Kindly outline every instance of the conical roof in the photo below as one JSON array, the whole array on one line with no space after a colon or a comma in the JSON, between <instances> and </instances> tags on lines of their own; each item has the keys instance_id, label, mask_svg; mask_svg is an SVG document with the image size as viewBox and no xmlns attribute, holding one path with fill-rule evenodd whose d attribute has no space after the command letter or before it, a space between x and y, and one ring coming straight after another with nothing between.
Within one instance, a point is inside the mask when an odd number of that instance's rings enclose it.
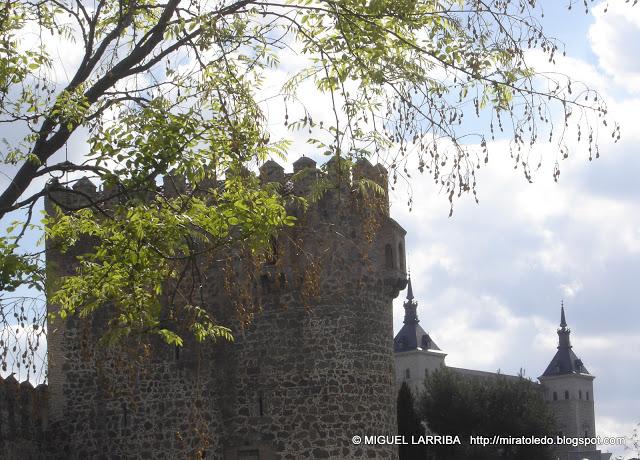
<instances>
[{"instance_id":1,"label":"conical roof","mask_svg":"<svg viewBox=\"0 0 640 460\"><path fill-rule=\"evenodd\" d=\"M409 276L406 300L404 304L405 314L403 326L394 339L394 352L400 352L416 350L435 350L440 351L440 349L433 341L429 335L419 324L419 320L417 316L417 303L414 298L411 279Z\"/></svg>"},{"instance_id":2,"label":"conical roof","mask_svg":"<svg viewBox=\"0 0 640 460\"><path fill-rule=\"evenodd\" d=\"M559 344L555 355L542 375L543 377L552 376L574 374L590 374L582 362L573 351L570 341L570 330L567 325L564 308L564 306L561 306L561 315L560 326L557 331L559 338Z\"/></svg>"}]
</instances>

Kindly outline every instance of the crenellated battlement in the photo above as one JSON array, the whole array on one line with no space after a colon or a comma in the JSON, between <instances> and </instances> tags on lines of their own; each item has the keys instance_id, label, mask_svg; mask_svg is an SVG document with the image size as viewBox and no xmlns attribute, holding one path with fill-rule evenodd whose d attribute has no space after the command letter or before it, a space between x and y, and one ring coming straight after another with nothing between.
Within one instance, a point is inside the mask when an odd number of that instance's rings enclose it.
<instances>
[{"instance_id":1,"label":"crenellated battlement","mask_svg":"<svg viewBox=\"0 0 640 460\"><path fill-rule=\"evenodd\" d=\"M324 180L323 191L330 194L334 188L342 193L357 193L364 180L371 181L381 187L386 210L388 214L388 172L381 164L373 165L366 159L361 158L351 168L344 160L334 157L320 167L309 157L303 156L294 162L292 172L285 172L284 167L272 160L267 161L259 167L258 177L263 184L272 183L282 184L286 191L303 196L309 193L315 184ZM114 201L125 201L133 196L140 196L140 191L131 192L117 186L96 186L88 177L82 177L70 187L62 185L55 179L48 184L49 193L46 197L45 207L50 213L55 205L61 206L64 210L73 210L95 205L107 207ZM162 177L161 184L152 183L149 192L161 193L168 197L199 191L203 192L212 188L224 188L226 181L208 178L197 184L192 184L179 175L170 173ZM253 174L247 170L246 174Z\"/></svg>"},{"instance_id":2,"label":"crenellated battlement","mask_svg":"<svg viewBox=\"0 0 640 460\"><path fill-rule=\"evenodd\" d=\"M5 378L0 377L0 451L7 452L24 449L35 449L44 439L48 421L47 401L48 397L48 387L44 383L34 387L27 381L20 383L11 375ZM30 458L29 452L23 452L23 458Z\"/></svg>"}]
</instances>

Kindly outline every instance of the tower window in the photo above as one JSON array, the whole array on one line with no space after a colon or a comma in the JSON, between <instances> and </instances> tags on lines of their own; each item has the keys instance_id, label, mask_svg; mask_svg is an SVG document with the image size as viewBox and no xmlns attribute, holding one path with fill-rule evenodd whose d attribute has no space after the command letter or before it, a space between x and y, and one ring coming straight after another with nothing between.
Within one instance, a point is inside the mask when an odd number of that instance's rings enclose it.
<instances>
[{"instance_id":1,"label":"tower window","mask_svg":"<svg viewBox=\"0 0 640 460\"><path fill-rule=\"evenodd\" d=\"M586 400L589 401L590 399L589 391L587 391L586 394Z\"/></svg>"},{"instance_id":2,"label":"tower window","mask_svg":"<svg viewBox=\"0 0 640 460\"><path fill-rule=\"evenodd\" d=\"M403 245L402 243L399 243L398 248L399 264L399 268L403 271L407 270L406 269L405 264L405 257Z\"/></svg>"},{"instance_id":3,"label":"tower window","mask_svg":"<svg viewBox=\"0 0 640 460\"><path fill-rule=\"evenodd\" d=\"M579 390L579 399L582 400L582 390Z\"/></svg>"},{"instance_id":4,"label":"tower window","mask_svg":"<svg viewBox=\"0 0 640 460\"><path fill-rule=\"evenodd\" d=\"M567 390L565 390L565 395L564 393L565 400L568 400L569 398L569 391Z\"/></svg>"},{"instance_id":5,"label":"tower window","mask_svg":"<svg viewBox=\"0 0 640 460\"><path fill-rule=\"evenodd\" d=\"M405 377L406 379L410 379L411 378L410 375L410 369L407 368L405 371Z\"/></svg>"},{"instance_id":6,"label":"tower window","mask_svg":"<svg viewBox=\"0 0 640 460\"><path fill-rule=\"evenodd\" d=\"M262 274L260 278L261 286L263 295L264 294L270 294L271 292L271 283L268 275L266 274Z\"/></svg>"},{"instance_id":7,"label":"tower window","mask_svg":"<svg viewBox=\"0 0 640 460\"><path fill-rule=\"evenodd\" d=\"M128 425L128 408L126 403L124 402L121 403L122 413L122 424L125 429Z\"/></svg>"},{"instance_id":8,"label":"tower window","mask_svg":"<svg viewBox=\"0 0 640 460\"><path fill-rule=\"evenodd\" d=\"M558 400L558 396L557 392L554 391L553 394L553 401L557 401Z\"/></svg>"},{"instance_id":9,"label":"tower window","mask_svg":"<svg viewBox=\"0 0 640 460\"><path fill-rule=\"evenodd\" d=\"M390 244L385 245L385 268L390 269L394 268L393 254L393 250Z\"/></svg>"}]
</instances>

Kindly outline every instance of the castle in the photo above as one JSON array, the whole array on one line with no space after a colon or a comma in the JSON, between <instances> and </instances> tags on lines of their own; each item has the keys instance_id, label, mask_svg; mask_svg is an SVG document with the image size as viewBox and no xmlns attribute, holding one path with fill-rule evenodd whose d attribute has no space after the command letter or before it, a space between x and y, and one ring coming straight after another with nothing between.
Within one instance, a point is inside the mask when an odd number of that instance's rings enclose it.
<instances>
[{"instance_id":1,"label":"castle","mask_svg":"<svg viewBox=\"0 0 640 460\"><path fill-rule=\"evenodd\" d=\"M595 425L593 384L594 378L574 352L570 340L570 330L567 326L564 308L562 304L560 326L557 331L559 341L556 353L542 375L538 377L541 394L547 403L556 421L559 436L571 438L591 438L596 436ZM467 378L479 378L484 379L500 377L510 379L518 379L522 377L446 366L445 361L446 354L438 347L430 336L419 324L417 313L417 303L414 297L411 279L409 279L406 300L404 304L405 313L403 326L394 339L394 348L397 386L406 381L415 394L423 390L425 378L432 372L445 367ZM559 460L608 460L611 455L583 446L559 446L554 450Z\"/></svg>"},{"instance_id":2,"label":"castle","mask_svg":"<svg viewBox=\"0 0 640 460\"><path fill-rule=\"evenodd\" d=\"M303 157L293 163L293 172L303 179L294 182L279 164L269 161L259 168L262 183L278 182L302 195L320 179L330 179L335 185L305 211L290 209L298 218L296 226L282 230L274 244L274 258L259 267L258 284L247 286L258 298L249 327L240 327L223 272L229 267L213 260L203 267L205 304L222 324L232 325L235 342L201 343L188 340L180 349L155 340L139 353L115 352L95 345L105 325L100 313L89 319L73 317L48 323L48 383L34 388L11 377L0 381L0 451L5 459L168 458L207 458L231 460L397 458L396 445L358 445L351 442L354 435L376 434L393 435L397 433L393 351L392 301L406 285L404 231L389 215L386 169L362 159L345 173L332 159L320 170L312 159ZM110 200L114 190L99 190L85 177L70 189L52 184L44 207L53 214L54 203L75 210L89 201ZM53 241L46 241L48 284L75 271L78 255L92 248L91 240L82 240L69 251L61 254ZM186 191L195 186L167 177L163 187L164 193L175 193L176 185ZM355 185L361 178L380 184L384 193L368 193ZM229 258L241 273L242 259ZM49 312L56 312L57 306L49 303ZM224 187L223 180L213 186Z\"/></svg>"},{"instance_id":3,"label":"castle","mask_svg":"<svg viewBox=\"0 0 640 460\"><path fill-rule=\"evenodd\" d=\"M396 459L398 450L392 445L359 445L351 442L354 435L396 435L396 384L404 380L419 386L426 373L444 365L445 355L419 325L411 283L408 287L404 326L393 341L392 300L407 286L404 229L389 216L387 170L360 159L346 175L331 159L321 170L311 158L303 157L293 163L293 173L303 178L297 182L278 164L270 160L259 168L262 183L278 182L303 195L321 178L330 178L335 185L305 212L290 209L299 218L296 226L283 230L274 243L274 258L259 268L258 283L249 287L259 299L248 327L239 325L224 273L226 267L214 261L203 267L205 303L222 323L233 325L234 342L202 343L187 340L181 349L154 340L142 355L108 351L95 344L105 325L100 313L89 319L73 317L48 323L48 384L33 388L29 382L18 383L13 376L0 380L0 450L3 459L166 458L207 458L231 460L309 459ZM567 436L590 435L595 432L592 377L572 352L563 311L558 352L540 380L547 399L557 415ZM111 189L98 190L86 177L70 188L52 186L44 206L52 214L55 203L74 210L92 200L110 199ZM91 240L82 240L71 250L62 254L52 241L47 241L47 271L50 283L75 271L78 256L92 247ZM373 198L354 185L362 178L380 184L384 193ZM163 187L168 194L193 187L168 176ZM590 460L604 459L596 452L580 452ZM458 368L458 372L478 376L492 374ZM242 269L242 260L235 260L236 268ZM55 312L58 306L49 304L49 312ZM562 459L574 460L573 452Z\"/></svg>"}]
</instances>

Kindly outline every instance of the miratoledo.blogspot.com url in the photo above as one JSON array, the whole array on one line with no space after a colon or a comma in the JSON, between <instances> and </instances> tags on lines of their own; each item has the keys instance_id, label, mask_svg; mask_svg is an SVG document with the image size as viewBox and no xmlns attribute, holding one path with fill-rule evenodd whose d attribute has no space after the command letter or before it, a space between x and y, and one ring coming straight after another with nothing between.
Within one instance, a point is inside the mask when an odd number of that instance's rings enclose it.
<instances>
[{"instance_id":1,"label":"miratoledo.blogspot.com url","mask_svg":"<svg viewBox=\"0 0 640 460\"><path fill-rule=\"evenodd\" d=\"M491 446L498 445L557 445L594 447L598 445L624 445L625 437L609 437L605 436L587 437L575 437L557 436L553 437L521 436L517 437L511 436L470 436L465 438L455 435L440 435L406 436L398 435L394 436L382 435L355 435L350 439L354 445L436 445L460 445L464 439L471 445Z\"/></svg>"}]
</instances>

